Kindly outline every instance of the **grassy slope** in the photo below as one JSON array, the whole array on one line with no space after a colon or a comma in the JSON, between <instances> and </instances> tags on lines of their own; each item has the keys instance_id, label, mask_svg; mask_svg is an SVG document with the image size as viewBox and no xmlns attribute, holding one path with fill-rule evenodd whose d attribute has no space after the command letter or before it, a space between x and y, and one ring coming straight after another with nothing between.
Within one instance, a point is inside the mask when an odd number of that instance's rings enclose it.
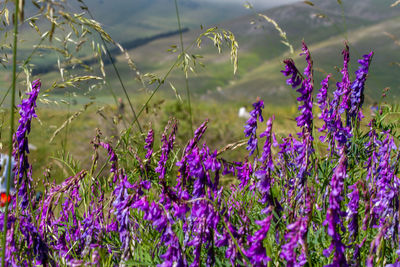
<instances>
[{"instance_id":1,"label":"grassy slope","mask_svg":"<svg viewBox=\"0 0 400 267\"><path fill-rule=\"evenodd\" d=\"M353 61L371 49L375 49L374 65L379 67L372 70L369 84L373 89L369 97L376 97L382 88L389 86L396 90L398 86L394 78L398 69L389 64L393 61L400 61L394 56L399 49L381 32L386 31L396 35L399 31L398 25L392 20L396 10L389 7L390 1L384 0L378 4L371 0L363 1L343 1L343 9L334 1L315 1L315 6L311 7L302 3L266 10L265 14L275 19L287 33L289 40L296 49L300 49L301 40L304 39L310 47L320 47L318 51L312 51L317 69L326 72L335 72L334 67L341 65L340 53L343 41L348 38L351 48L351 54ZM197 68L197 74L190 74L190 86L192 93L204 99L239 100L251 101L258 95L284 103L294 99L279 72L282 67L281 60L289 56L287 47L281 44L279 34L272 26L248 11L250 15L229 20L218 25L234 32L239 42L239 70L236 76L233 76L228 54L218 55L212 45L205 45L200 49L193 49L192 53L203 55L206 68ZM165 0L143 1L133 1L127 5L126 1L120 0L114 2L90 0L88 4L98 19L117 41L165 30L157 27L148 31L146 27L156 20L159 27L176 28L176 20L172 3ZM142 72L154 72L161 76L166 73L178 55L165 52L170 46L179 44L178 35L168 38L157 40L145 46L129 51ZM184 26L195 26L204 21L211 25L219 19L221 20L240 11L233 8L228 12L221 12L223 5L216 5L212 10L207 3L182 2L181 16ZM120 55L118 66L132 94L136 93L142 86L132 79L133 75L125 62L124 57ZM182 72L175 70L169 79L183 96L184 81ZM108 79L113 89L120 94L120 87L111 67L107 66ZM200 34L201 30L192 30L184 35L185 48ZM111 8L118 10L132 11L132 16L121 12L119 21L115 16L118 12L106 15ZM56 61L55 52L35 61L45 63L49 60ZM41 76L43 80L53 80L60 76L56 73ZM168 83L160 89L168 95L174 95ZM108 95L109 90L96 91L97 95ZM322 13L327 16L322 19L314 17L315 13ZM255 20L255 25L249 25L251 20ZM353 69L358 67L353 63ZM317 75L317 81L321 77ZM218 19L218 14L222 14Z\"/></svg>"},{"instance_id":2,"label":"grassy slope","mask_svg":"<svg viewBox=\"0 0 400 267\"><path fill-rule=\"evenodd\" d=\"M399 49L393 43L385 34L384 30L399 36L400 32L399 22L400 18L396 18L371 26L369 26L349 32L349 42L352 61L352 71L356 70L357 66L356 59L373 50L375 53L369 76L366 93L370 99L380 97L381 90L386 87L391 87L394 95L398 92L399 86L394 77L398 75L399 69L391 65L391 62L400 60L395 51ZM243 78L233 85L226 86L226 90L230 98L244 97L247 93L243 88L256 88L255 93L260 95L281 96L289 97L289 88L285 86L283 88L285 78L278 71L283 68L280 57L269 61L265 62L253 70L245 74ZM316 73L317 82L321 81L323 75L327 73L337 74L338 67L341 67L342 62L340 53L344 43L340 37L336 36L321 42L313 43L309 46L312 54L317 72ZM294 59L300 67L304 67L304 59L297 56L301 51L296 51ZM340 79L339 75L335 75L336 79Z\"/></svg>"},{"instance_id":3,"label":"grassy slope","mask_svg":"<svg viewBox=\"0 0 400 267\"><path fill-rule=\"evenodd\" d=\"M287 48L281 44L276 30L269 24L257 22L258 29L248 24L255 16L246 16L220 25L231 30L238 36L240 48L239 73L233 77L227 54L220 56L215 56L215 50L211 47L204 47L194 52L205 56L204 60L206 68L191 76L190 83L192 92L206 98L214 98L224 100L253 99L257 96L261 96L275 102L285 103L289 100L295 99L292 92L285 86L285 80L279 72L283 67L282 59L286 57L295 57L300 67L304 67L303 60L298 58L302 38L310 46L316 69L316 82L319 82L323 74L330 73L336 73L342 62L340 53L343 47L343 42L347 38L350 46L352 62L352 72L358 68L356 60L369 51L374 50L375 54L367 89L367 100L378 97L382 89L386 87L391 87L395 95L399 86L395 78L399 69L392 65L392 61L400 61L397 55L399 48L385 35L385 31L398 36L400 31L399 19L386 2L376 6L375 2L367 3L356 1L345 3L344 8L346 12L342 14L340 8L337 4L322 2L319 8L311 8L303 4L298 4L272 9L265 13L269 16L274 18L287 33L289 39L297 50L294 55L289 55ZM149 62L142 67L146 71L154 71L160 74L165 73L175 57L167 54L165 50L169 45L176 44L178 40L174 37L156 41L147 46L131 51L131 55L139 62ZM177 72L170 77L178 89L183 88L182 73ZM187 45L200 33L194 31L184 35ZM327 16L325 19L318 19L312 15L324 11Z\"/></svg>"},{"instance_id":4,"label":"grassy slope","mask_svg":"<svg viewBox=\"0 0 400 267\"><path fill-rule=\"evenodd\" d=\"M57 109L40 105L37 110L38 120L34 119L32 123L32 131L29 136L29 143L37 148L32 149L29 158L33 167L35 180L40 181L46 169L50 169L54 177L65 178L71 174L66 164L61 160L64 149L86 169L90 168L90 163L93 147L90 142L96 133L96 128L100 128L106 141L114 144L120 132L126 125L124 121L117 119L117 110L115 106L103 105L95 103L70 123L67 128L63 128L50 144L50 138L69 116L73 114L74 110L69 112L62 108ZM194 127L199 126L204 120L209 119L208 130L205 135L204 139L211 148L220 150L227 144L236 142L244 139L243 128L246 120L237 118L237 111L242 103L229 103L224 104L213 102L198 101L193 105L194 121ZM188 115L186 111L179 102L173 101L162 102L160 98L156 97L154 104L149 106L148 112L143 115L140 120L143 128L147 132L150 126L158 133L162 133L163 129L172 115L179 120L177 138L176 142L180 145L186 144L190 135L189 125L187 121ZM283 107L276 106L273 110L265 110L263 117L267 118L275 114L281 114L275 119L276 134L280 137L295 129L294 115L296 111L294 107L287 106ZM7 114L0 112L0 120L2 124L0 130L0 136L7 136L8 124ZM234 160L238 154L246 153L245 148L241 147L236 151L229 151L224 154L225 158ZM157 134L155 138L155 153L159 153L159 145L161 136ZM133 119L127 107L124 115L127 124ZM102 164L106 158L106 151L99 149ZM225 116L215 116L216 110ZM264 131L264 126L260 126L259 132ZM133 144L132 151L139 149ZM7 147L7 143L3 141L2 146ZM139 133L134 126L134 134ZM108 167L103 174L107 175Z\"/></svg>"}]
</instances>

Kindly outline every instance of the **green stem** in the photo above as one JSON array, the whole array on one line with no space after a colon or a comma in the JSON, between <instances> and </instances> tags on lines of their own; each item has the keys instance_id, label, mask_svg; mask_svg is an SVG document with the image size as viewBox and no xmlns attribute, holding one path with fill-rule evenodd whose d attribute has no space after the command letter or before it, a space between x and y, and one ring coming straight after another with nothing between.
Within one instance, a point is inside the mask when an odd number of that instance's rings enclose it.
<instances>
[{"instance_id":1,"label":"green stem","mask_svg":"<svg viewBox=\"0 0 400 267\"><path fill-rule=\"evenodd\" d=\"M14 126L14 114L15 102L16 80L16 71L17 47L18 25L19 0L15 1L14 27L14 33L13 56L13 66L12 73L13 77L12 84L12 91L10 109L10 124L9 147L9 151L8 155L9 157L8 164L7 169L8 167L8 175L6 185L7 183L6 195L8 196L10 192L10 186L12 167L11 169L12 163L13 140ZM9 209L9 204L7 200L5 207L3 229L2 252L2 257L1 262L3 267L5 266L6 238L7 236L7 225Z\"/></svg>"},{"instance_id":2,"label":"green stem","mask_svg":"<svg viewBox=\"0 0 400 267\"><path fill-rule=\"evenodd\" d=\"M177 65L179 61L179 59L177 59L171 66L167 72L162 79L158 81L158 85L157 86L139 111L136 117L131 123L128 129L127 128L127 132L129 132L147 106L153 97L157 92L161 86L165 83L165 81L172 71ZM101 168L100 172L97 173L96 180L100 175L101 173L108 163L110 159L110 157L109 156L106 162L105 162ZM119 140L114 149L117 149L121 143ZM195 43L194 41L190 46L186 48L185 52Z\"/></svg>"},{"instance_id":3,"label":"green stem","mask_svg":"<svg viewBox=\"0 0 400 267\"><path fill-rule=\"evenodd\" d=\"M100 33L98 33L101 39L103 45L106 51L106 53L112 65L116 75L119 81L124 93L129 105L139 130L143 137L143 131L139 122L135 111L133 107L133 105L127 92L127 90L123 82L117 67L116 66L112 56L103 37ZM85 7L90 17L94 20L94 18L87 5L82 1L81 2ZM115 93L111 90L113 95Z\"/></svg>"},{"instance_id":4,"label":"green stem","mask_svg":"<svg viewBox=\"0 0 400 267\"><path fill-rule=\"evenodd\" d=\"M185 60L184 58L185 56L185 51L183 41L182 30L180 20L179 10L178 7L177 0L174 1L175 5L176 13L178 25L179 33L180 37L181 51L181 55L179 56L183 57L184 70L185 78L185 83L187 95L188 103L189 114L190 124L190 131L193 138L193 121L192 116L191 99L190 94L188 77Z\"/></svg>"},{"instance_id":5,"label":"green stem","mask_svg":"<svg viewBox=\"0 0 400 267\"><path fill-rule=\"evenodd\" d=\"M38 49L48 35L49 34L45 34L41 39L39 43L35 47L32 51L31 53L24 62L22 66L23 69L31 60L31 59ZM3 97L1 101L0 102L0 106L2 106L11 89L12 89L12 85L10 85ZM20 74L21 74L23 70L21 70L17 73L16 78L18 78Z\"/></svg>"}]
</instances>

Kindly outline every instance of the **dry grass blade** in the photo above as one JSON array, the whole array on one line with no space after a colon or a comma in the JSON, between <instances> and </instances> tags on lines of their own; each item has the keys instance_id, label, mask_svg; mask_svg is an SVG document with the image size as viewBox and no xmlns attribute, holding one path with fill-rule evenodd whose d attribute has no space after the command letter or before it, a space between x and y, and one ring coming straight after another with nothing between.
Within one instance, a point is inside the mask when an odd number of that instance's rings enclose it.
<instances>
[{"instance_id":1,"label":"dry grass blade","mask_svg":"<svg viewBox=\"0 0 400 267\"><path fill-rule=\"evenodd\" d=\"M242 140L238 141L234 143L232 143L227 145L217 152L217 155L219 155L229 150L234 150L246 144L247 144L248 141L246 140Z\"/></svg>"},{"instance_id":2,"label":"dry grass blade","mask_svg":"<svg viewBox=\"0 0 400 267\"><path fill-rule=\"evenodd\" d=\"M57 129L54 132L50 139L49 143L51 143L54 139L60 132L63 129L70 123L86 110L89 106L90 106L95 102L91 102L85 105L84 105L83 109L80 110L76 112L72 115Z\"/></svg>"},{"instance_id":3,"label":"dry grass blade","mask_svg":"<svg viewBox=\"0 0 400 267\"><path fill-rule=\"evenodd\" d=\"M44 45L38 45L36 46L35 47L35 48L39 48L51 50L55 51L59 53L65 57L67 58L71 57L71 56L67 50L59 48L54 46Z\"/></svg>"},{"instance_id":4,"label":"dry grass blade","mask_svg":"<svg viewBox=\"0 0 400 267\"><path fill-rule=\"evenodd\" d=\"M394 35L390 33L386 32L384 32L385 35L392 39L397 46L400 46L400 40Z\"/></svg>"},{"instance_id":5,"label":"dry grass blade","mask_svg":"<svg viewBox=\"0 0 400 267\"><path fill-rule=\"evenodd\" d=\"M312 6L314 6L314 3L310 1L302 1L306 4Z\"/></svg>"},{"instance_id":6,"label":"dry grass blade","mask_svg":"<svg viewBox=\"0 0 400 267\"><path fill-rule=\"evenodd\" d=\"M52 89L57 88L63 88L70 87L74 86L75 83L84 81L93 80L103 80L103 78L98 76L93 76L89 75L87 76L82 76L74 77L70 79L63 83L53 83L52 87L51 88L44 91L46 93L50 92Z\"/></svg>"},{"instance_id":7,"label":"dry grass blade","mask_svg":"<svg viewBox=\"0 0 400 267\"><path fill-rule=\"evenodd\" d=\"M206 30L204 33L200 34L196 41L197 46L200 48L202 43L202 37L206 37L211 40L213 41L214 45L218 49L218 53L222 53L222 45L225 43L229 46L231 51L230 50L231 62L233 63L234 69L234 75L237 71L238 67L238 50L239 46L234 35L231 31L225 30L224 29L220 30L219 31L217 27L213 27Z\"/></svg>"},{"instance_id":8,"label":"dry grass blade","mask_svg":"<svg viewBox=\"0 0 400 267\"><path fill-rule=\"evenodd\" d=\"M397 0L395 3L391 4L391 7L394 7L400 4L400 0Z\"/></svg>"},{"instance_id":9,"label":"dry grass blade","mask_svg":"<svg viewBox=\"0 0 400 267\"><path fill-rule=\"evenodd\" d=\"M267 22L271 23L274 27L280 34L281 38L283 39L282 42L284 44L289 48L291 54L295 53L294 52L293 46L292 46L287 38L286 32L283 31L280 27L276 21L269 17L263 14L257 14L261 17L264 18Z\"/></svg>"}]
</instances>

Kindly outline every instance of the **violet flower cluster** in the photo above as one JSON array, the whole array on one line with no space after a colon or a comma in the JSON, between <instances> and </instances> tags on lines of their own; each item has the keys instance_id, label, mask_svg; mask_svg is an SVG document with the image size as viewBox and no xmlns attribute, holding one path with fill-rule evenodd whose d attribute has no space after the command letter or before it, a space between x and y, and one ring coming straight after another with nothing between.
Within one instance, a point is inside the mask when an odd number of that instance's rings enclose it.
<instances>
[{"instance_id":1,"label":"violet flower cluster","mask_svg":"<svg viewBox=\"0 0 400 267\"><path fill-rule=\"evenodd\" d=\"M333 98L330 102L327 96L328 84L328 80L332 75L328 75L322 82L320 91L317 96L318 102L321 112L319 118L323 120L324 124L318 131L322 132L326 131L326 134L321 136L320 138L323 142L328 141L331 150L336 153L337 151L332 148L343 146L347 143L351 136L351 129L354 127L359 127L359 123L363 116L361 110L364 100L364 89L369 67L373 54L372 52L363 56L363 59L359 60L360 66L356 73L356 78L351 84L348 71L348 66L350 58L348 45L342 52L344 59L343 67L341 71L342 77L342 81L337 83L337 88L333 93ZM346 112L346 120L344 125L341 116Z\"/></svg>"},{"instance_id":2,"label":"violet flower cluster","mask_svg":"<svg viewBox=\"0 0 400 267\"><path fill-rule=\"evenodd\" d=\"M363 117L362 110L360 109L364 102L364 90L370 64L373 54L372 50L369 54L363 55L363 59L357 60L360 66L356 72L355 71L356 78L351 85L350 108L347 115L347 123L350 124L352 119L355 122L360 122Z\"/></svg>"},{"instance_id":3,"label":"violet flower cluster","mask_svg":"<svg viewBox=\"0 0 400 267\"><path fill-rule=\"evenodd\" d=\"M17 106L21 109L19 112L21 117L19 120L19 125L17 130L14 136L15 148L13 152L14 157L18 163L16 172L18 179L15 180L16 186L20 200L20 204L22 209L26 209L28 206L30 196L28 194L29 191L31 191L31 184L32 180L31 173L31 165L29 164L27 154L29 154L28 140L27 136L31 130L31 122L34 117L37 117L35 110L36 106L36 100L38 96L40 90L41 84L40 80L35 80L32 84L32 92L25 93L29 96L27 99L23 99L21 104Z\"/></svg>"},{"instance_id":4,"label":"violet flower cluster","mask_svg":"<svg viewBox=\"0 0 400 267\"><path fill-rule=\"evenodd\" d=\"M342 237L339 229L343 227L343 222L342 218L346 215L341 209L341 202L343 201L343 197L344 181L347 177L347 158L345 152L345 148L342 148L340 152L340 157L338 165L333 172L332 179L330 183L329 206L327 211L326 220L324 221L324 225L327 225L327 229L328 235L332 237L331 245L328 249L324 251L325 256L329 256L332 251L335 250L334 255L332 266L347 266L347 261L345 255L345 246L342 241Z\"/></svg>"},{"instance_id":5,"label":"violet flower cluster","mask_svg":"<svg viewBox=\"0 0 400 267\"><path fill-rule=\"evenodd\" d=\"M138 144L132 157L124 158L127 149L133 149L122 142L119 148L107 143L97 134L94 142L95 154L91 170L73 170L74 174L60 183L50 182L51 171L46 171L43 196L32 200L28 208L22 209L13 197L6 235L7 248L5 258L7 266L83 266L147 265L152 266L262 266L270 265L285 266L375 266L384 262L390 266L397 266L400 261L399 226L399 166L400 154L397 147L395 131L381 122L371 121L368 134L362 128L352 132L350 127L359 127L354 124L349 125L344 120L356 114L352 121L361 120L362 94L372 54L361 60L356 81L350 82L348 73L349 63L348 48L344 50L343 77L330 101L328 91L329 74L323 81L315 102L321 109L322 133L312 133L314 121L312 92L313 86L312 60L307 45L302 45L307 64L303 77L289 58L283 72L289 78L287 82L299 91L299 114L296 121L301 130L298 134L273 133L273 116L266 121L266 129L258 138L266 138L262 151L250 161L248 155L239 158L229 153L227 148L213 148L202 139L207 129L208 120L201 124L185 147L178 147L175 143L177 124L171 121L162 135L160 149L152 146L158 137L151 129L143 142L132 135L130 144ZM263 122L262 111L263 101L258 99L245 128L250 154L254 153L258 143L256 132L258 121ZM27 154L27 135L30 130L30 120L20 119L23 139L15 147L15 155ZM106 175L97 169L97 149L100 145L107 150L111 174ZM20 107L25 119L34 117L35 98L25 102ZM20 171L25 177L30 171L30 165L26 163ZM327 152L319 137L325 135L322 140L330 145ZM356 105L356 113L351 110Z\"/></svg>"},{"instance_id":6,"label":"violet flower cluster","mask_svg":"<svg viewBox=\"0 0 400 267\"><path fill-rule=\"evenodd\" d=\"M150 159L152 155L153 151L154 135L154 131L151 129L150 129L147 136L145 140L145 144L144 148L147 152L145 157L146 159Z\"/></svg>"},{"instance_id":7,"label":"violet flower cluster","mask_svg":"<svg viewBox=\"0 0 400 267\"><path fill-rule=\"evenodd\" d=\"M166 172L166 165L168 158L169 154L172 150L175 139L176 129L177 131L177 125L175 121L172 126L172 130L169 136L170 137L167 137L167 133L168 129L170 126L171 122L170 121L168 125L165 129L162 138L162 143L161 154L159 162L157 168L154 170L159 174L159 178L160 180L164 180Z\"/></svg>"},{"instance_id":8,"label":"violet flower cluster","mask_svg":"<svg viewBox=\"0 0 400 267\"><path fill-rule=\"evenodd\" d=\"M246 148L246 149L250 151L249 156L253 154L257 147L258 142L257 135L256 130L257 132L257 117L260 123L264 121L262 114L262 109L264 108L264 104L263 100L258 100L257 102L253 103L253 108L254 108L250 113L250 117L246 123L244 132L246 137L249 137L248 144Z\"/></svg>"}]
</instances>

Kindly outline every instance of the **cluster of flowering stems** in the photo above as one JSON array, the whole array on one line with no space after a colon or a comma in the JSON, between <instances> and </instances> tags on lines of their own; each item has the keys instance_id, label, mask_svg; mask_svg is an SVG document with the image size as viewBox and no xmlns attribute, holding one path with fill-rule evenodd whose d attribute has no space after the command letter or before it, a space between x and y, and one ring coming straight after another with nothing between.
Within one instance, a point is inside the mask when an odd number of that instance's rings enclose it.
<instances>
[{"instance_id":1,"label":"cluster of flowering stems","mask_svg":"<svg viewBox=\"0 0 400 267\"><path fill-rule=\"evenodd\" d=\"M289 78L287 82L300 94L298 98L300 115L296 119L300 131L294 136L282 136L279 142L272 130L274 116L266 120L266 130L257 136L258 123L265 122L261 112L265 104L258 98L244 131L249 140L248 145L249 155L242 161L229 162L201 141L209 121L204 122L195 132L193 137L183 149L180 156L176 158L175 137L178 129L176 121L171 120L162 135L160 151L154 151L154 131L149 129L144 146L137 150L134 160L138 164L122 166L118 153L111 144L100 140L100 133L93 142L95 153L92 166L96 166L99 148L104 148L109 156L111 164L109 177L94 179L94 168L77 172L59 185L47 183L42 199L32 202L32 174L28 159L27 135L30 131L31 120L35 115L35 103L41 84L34 82L32 91L20 106L20 126L15 136L15 151L18 195L13 198L8 222L6 263L11 266L30 265L51 265L91 266L127 264L131 261L160 266L213 266L222 264L264 266L270 262L290 266L321 264L328 266L373 266L375 256L379 254L384 239L394 250L398 249L399 199L399 182L396 165L399 159L393 156L397 149L390 132L378 132L371 121L371 130L362 143L366 159L356 158L351 152L362 118L363 95L372 52L362 57L355 79L352 83L348 72L349 48L343 50L344 63L341 71L342 81L337 83L332 99L328 99L329 74L321 83L321 88L316 96L320 114L318 124L322 124L319 136L313 132L316 123L313 110L314 81L311 54L303 42L303 54L306 58L307 66L302 75L291 60L285 60L285 69L281 72ZM223 177L236 177L238 181L225 188L219 183ZM317 153L318 145L322 145L329 150ZM390 262L398 265L398 257L391 256ZM265 144L258 150L258 142L263 139ZM365 163L354 167L355 160Z\"/></svg>"}]
</instances>

